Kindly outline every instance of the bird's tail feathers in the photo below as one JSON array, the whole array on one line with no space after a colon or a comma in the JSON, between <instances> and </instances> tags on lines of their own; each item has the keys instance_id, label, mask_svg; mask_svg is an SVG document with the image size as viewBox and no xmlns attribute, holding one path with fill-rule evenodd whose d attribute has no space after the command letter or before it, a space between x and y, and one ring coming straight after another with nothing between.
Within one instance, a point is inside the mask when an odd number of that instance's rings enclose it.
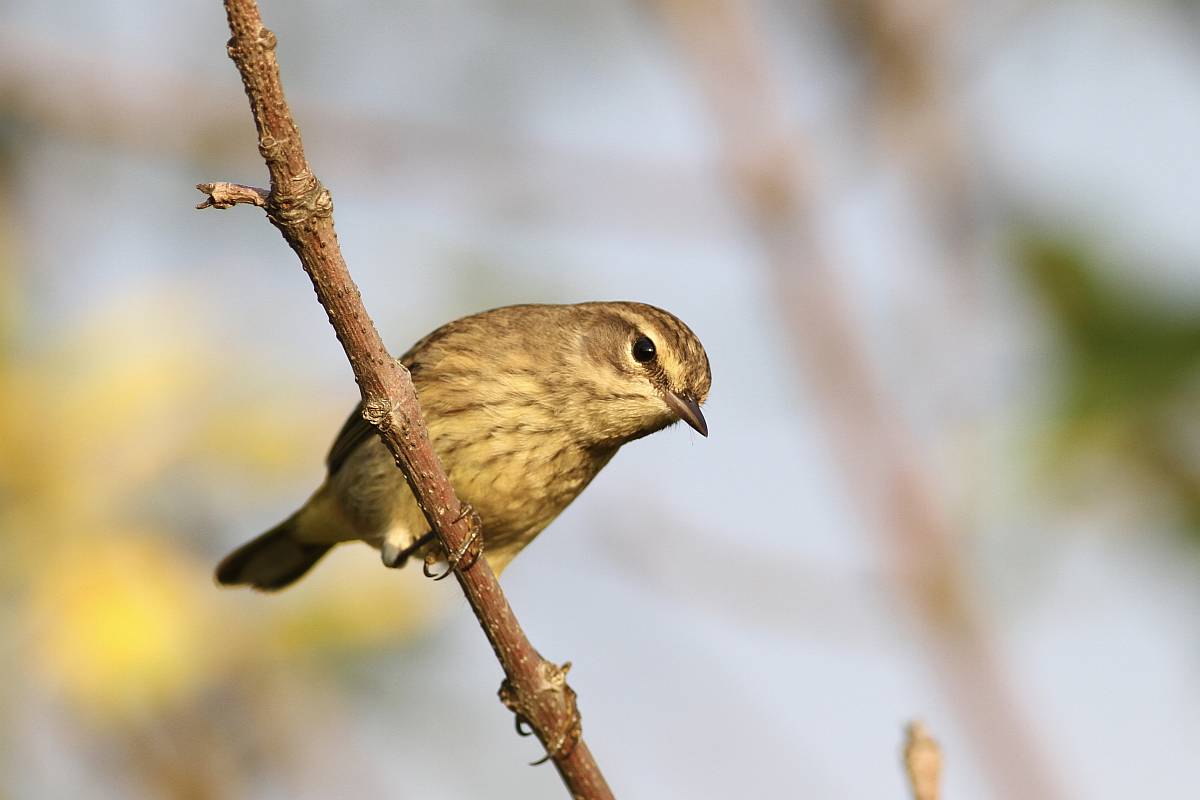
<instances>
[{"instance_id":1,"label":"bird's tail feathers","mask_svg":"<svg viewBox=\"0 0 1200 800\"><path fill-rule=\"evenodd\" d=\"M236 549L222 560L215 571L216 581L225 586L248 585L261 591L276 591L284 588L300 578L331 548L332 544L302 542L296 535L300 511L287 520Z\"/></svg>"}]
</instances>

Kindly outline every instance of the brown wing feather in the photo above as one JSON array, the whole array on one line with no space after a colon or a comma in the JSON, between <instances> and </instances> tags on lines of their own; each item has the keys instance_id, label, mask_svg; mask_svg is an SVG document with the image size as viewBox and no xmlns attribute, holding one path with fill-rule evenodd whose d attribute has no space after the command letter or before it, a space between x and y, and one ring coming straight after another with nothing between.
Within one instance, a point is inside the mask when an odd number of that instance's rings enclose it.
<instances>
[{"instance_id":1,"label":"brown wing feather","mask_svg":"<svg viewBox=\"0 0 1200 800\"><path fill-rule=\"evenodd\" d=\"M337 472L353 451L366 439L371 435L374 429L362 416L362 405L360 401L345 422L333 443L327 457L326 462L328 471L331 475Z\"/></svg>"}]
</instances>

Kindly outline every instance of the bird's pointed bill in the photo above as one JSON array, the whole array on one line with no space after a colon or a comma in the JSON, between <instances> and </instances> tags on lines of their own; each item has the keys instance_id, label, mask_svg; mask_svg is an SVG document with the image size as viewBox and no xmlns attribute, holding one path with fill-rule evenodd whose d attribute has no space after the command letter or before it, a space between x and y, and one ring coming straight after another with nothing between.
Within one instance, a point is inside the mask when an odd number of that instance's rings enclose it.
<instances>
[{"instance_id":1,"label":"bird's pointed bill","mask_svg":"<svg viewBox=\"0 0 1200 800\"><path fill-rule=\"evenodd\" d=\"M708 429L706 421L697 402L692 398L670 392L665 392L664 397L666 403L680 418L703 436L708 437Z\"/></svg>"}]
</instances>

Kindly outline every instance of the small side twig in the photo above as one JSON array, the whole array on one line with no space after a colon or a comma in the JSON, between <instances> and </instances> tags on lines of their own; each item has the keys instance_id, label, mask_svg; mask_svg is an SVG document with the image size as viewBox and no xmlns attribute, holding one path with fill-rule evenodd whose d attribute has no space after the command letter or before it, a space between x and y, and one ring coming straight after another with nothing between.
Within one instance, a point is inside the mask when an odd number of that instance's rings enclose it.
<instances>
[{"instance_id":1,"label":"small side twig","mask_svg":"<svg viewBox=\"0 0 1200 800\"><path fill-rule=\"evenodd\" d=\"M941 752L937 742L933 739L920 721L912 721L906 728L903 762L912 792L913 800L939 800L940 792L939 787L942 764Z\"/></svg>"},{"instance_id":2,"label":"small side twig","mask_svg":"<svg viewBox=\"0 0 1200 800\"><path fill-rule=\"evenodd\" d=\"M482 524L473 511L459 500L431 444L409 371L388 354L341 255L333 223L331 195L310 169L300 135L285 98L275 55L276 36L263 25L256 0L223 0L232 35L227 48L240 73L257 129L259 150L270 173L270 192L238 184L212 183L198 186L209 197L198 206L223 208L245 202L261 206L299 258L349 360L362 395L363 418L374 426L402 471L444 553L465 555L479 536ZM453 572L506 674L500 697L538 737L574 798L612 799L611 792L582 737L575 694L565 682L566 669L542 659L523 632L486 559L451 559Z\"/></svg>"},{"instance_id":3,"label":"small side twig","mask_svg":"<svg viewBox=\"0 0 1200 800\"><path fill-rule=\"evenodd\" d=\"M210 207L221 209L226 209L238 204L250 204L265 208L268 202L270 191L259 188L240 184L225 182L196 184L196 188L207 195L205 200L195 206L198 210Z\"/></svg>"}]
</instances>

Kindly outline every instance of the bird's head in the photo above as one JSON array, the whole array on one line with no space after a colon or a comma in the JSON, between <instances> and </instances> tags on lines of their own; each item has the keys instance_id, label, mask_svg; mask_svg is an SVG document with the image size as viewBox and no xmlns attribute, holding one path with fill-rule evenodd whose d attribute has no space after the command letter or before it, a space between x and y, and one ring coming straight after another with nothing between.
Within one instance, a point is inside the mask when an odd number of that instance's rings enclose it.
<instances>
[{"instance_id":1,"label":"bird's head","mask_svg":"<svg viewBox=\"0 0 1200 800\"><path fill-rule=\"evenodd\" d=\"M710 365L705 350L693 332L675 316L654 306L629 302L586 303L577 308L589 310L582 332L584 377L591 385L590 395L595 402L591 421L606 441L623 442L647 435L678 421L685 422L705 437L709 432L700 407L707 397L711 383Z\"/></svg>"}]
</instances>

